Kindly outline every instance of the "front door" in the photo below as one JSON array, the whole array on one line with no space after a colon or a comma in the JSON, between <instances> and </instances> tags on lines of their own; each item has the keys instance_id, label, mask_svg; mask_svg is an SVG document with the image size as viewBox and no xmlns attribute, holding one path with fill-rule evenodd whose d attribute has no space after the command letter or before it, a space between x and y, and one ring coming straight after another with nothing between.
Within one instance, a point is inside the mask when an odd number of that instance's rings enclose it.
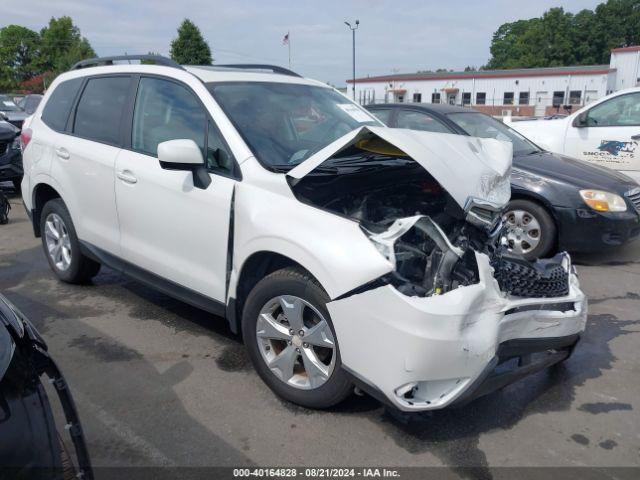
<instances>
[{"instance_id":1,"label":"front door","mask_svg":"<svg viewBox=\"0 0 640 480\"><path fill-rule=\"evenodd\" d=\"M121 231L121 248L123 258L136 266L212 299L225 302L226 269L231 199L235 180L228 175L228 164L218 165L217 158L231 159L231 153L200 101L186 85L155 77L142 77L139 83L132 122L131 149L123 149L116 160L116 199ZM157 158L157 144L172 139L192 139L200 146L213 182L205 190L194 187L192 172L162 169ZM226 155L219 155L218 149L226 149Z\"/></svg>"},{"instance_id":2,"label":"front door","mask_svg":"<svg viewBox=\"0 0 640 480\"><path fill-rule=\"evenodd\" d=\"M596 105L587 111L586 126L578 127L569 124L565 143L565 153L570 156L621 171L640 171L640 91L616 96Z\"/></svg>"}]
</instances>

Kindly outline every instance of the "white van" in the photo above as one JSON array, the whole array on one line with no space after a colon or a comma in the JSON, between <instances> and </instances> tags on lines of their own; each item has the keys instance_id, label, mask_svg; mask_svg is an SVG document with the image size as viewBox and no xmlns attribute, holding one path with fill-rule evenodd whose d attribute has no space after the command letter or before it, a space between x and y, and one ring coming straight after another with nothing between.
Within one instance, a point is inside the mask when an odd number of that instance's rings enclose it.
<instances>
[{"instance_id":1,"label":"white van","mask_svg":"<svg viewBox=\"0 0 640 480\"><path fill-rule=\"evenodd\" d=\"M623 172L640 183L640 86L619 91L584 107L566 118L553 120L513 121L509 123L510 126L540 146L550 151L563 154Z\"/></svg>"}]
</instances>

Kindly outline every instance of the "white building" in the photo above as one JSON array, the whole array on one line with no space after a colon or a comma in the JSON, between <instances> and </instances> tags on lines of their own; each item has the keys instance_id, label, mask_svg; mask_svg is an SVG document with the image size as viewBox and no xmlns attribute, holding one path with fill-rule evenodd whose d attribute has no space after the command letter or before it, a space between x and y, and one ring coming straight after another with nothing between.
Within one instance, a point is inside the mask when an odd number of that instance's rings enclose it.
<instances>
[{"instance_id":1,"label":"white building","mask_svg":"<svg viewBox=\"0 0 640 480\"><path fill-rule=\"evenodd\" d=\"M614 91L640 85L640 46L612 49L609 65L578 66L462 72L447 72L386 75L356 79L355 98L361 104L394 102L447 103L472 107L493 115L541 116L556 113L567 113ZM353 80L347 80L348 96L353 95Z\"/></svg>"}]
</instances>

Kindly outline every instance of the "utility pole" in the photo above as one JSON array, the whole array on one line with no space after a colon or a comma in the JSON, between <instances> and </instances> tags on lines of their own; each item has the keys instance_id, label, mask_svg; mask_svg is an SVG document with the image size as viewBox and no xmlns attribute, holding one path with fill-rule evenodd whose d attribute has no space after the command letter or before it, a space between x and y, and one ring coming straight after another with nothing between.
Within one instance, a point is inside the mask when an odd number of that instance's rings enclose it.
<instances>
[{"instance_id":1,"label":"utility pole","mask_svg":"<svg viewBox=\"0 0 640 480\"><path fill-rule=\"evenodd\" d=\"M359 20L355 19L355 26L353 26L348 22L344 22L349 28L352 32L352 89L353 99L355 102L356 71L356 60L355 37L355 32L358 28L359 24Z\"/></svg>"}]
</instances>

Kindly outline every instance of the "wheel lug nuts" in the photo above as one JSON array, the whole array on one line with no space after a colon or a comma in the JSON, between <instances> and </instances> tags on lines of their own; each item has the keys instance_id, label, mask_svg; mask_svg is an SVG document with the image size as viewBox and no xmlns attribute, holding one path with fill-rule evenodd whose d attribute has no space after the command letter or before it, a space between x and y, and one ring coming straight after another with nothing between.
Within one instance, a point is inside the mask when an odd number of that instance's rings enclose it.
<instances>
[{"instance_id":1,"label":"wheel lug nuts","mask_svg":"<svg viewBox=\"0 0 640 480\"><path fill-rule=\"evenodd\" d=\"M290 329L289 331L290 335L294 335L295 333L294 329Z\"/></svg>"},{"instance_id":2,"label":"wheel lug nuts","mask_svg":"<svg viewBox=\"0 0 640 480\"><path fill-rule=\"evenodd\" d=\"M306 348L310 347L309 346L309 344L305 342L304 344L303 342L303 347Z\"/></svg>"},{"instance_id":3,"label":"wheel lug nuts","mask_svg":"<svg viewBox=\"0 0 640 480\"><path fill-rule=\"evenodd\" d=\"M300 336L304 336L304 332L301 328L301 331L300 329L298 333L299 335Z\"/></svg>"},{"instance_id":4,"label":"wheel lug nuts","mask_svg":"<svg viewBox=\"0 0 640 480\"><path fill-rule=\"evenodd\" d=\"M300 349L298 348L296 348L296 352L299 353L300 353Z\"/></svg>"},{"instance_id":5,"label":"wheel lug nuts","mask_svg":"<svg viewBox=\"0 0 640 480\"><path fill-rule=\"evenodd\" d=\"M292 341L290 340L286 343L288 343L288 345L292 345Z\"/></svg>"}]
</instances>

